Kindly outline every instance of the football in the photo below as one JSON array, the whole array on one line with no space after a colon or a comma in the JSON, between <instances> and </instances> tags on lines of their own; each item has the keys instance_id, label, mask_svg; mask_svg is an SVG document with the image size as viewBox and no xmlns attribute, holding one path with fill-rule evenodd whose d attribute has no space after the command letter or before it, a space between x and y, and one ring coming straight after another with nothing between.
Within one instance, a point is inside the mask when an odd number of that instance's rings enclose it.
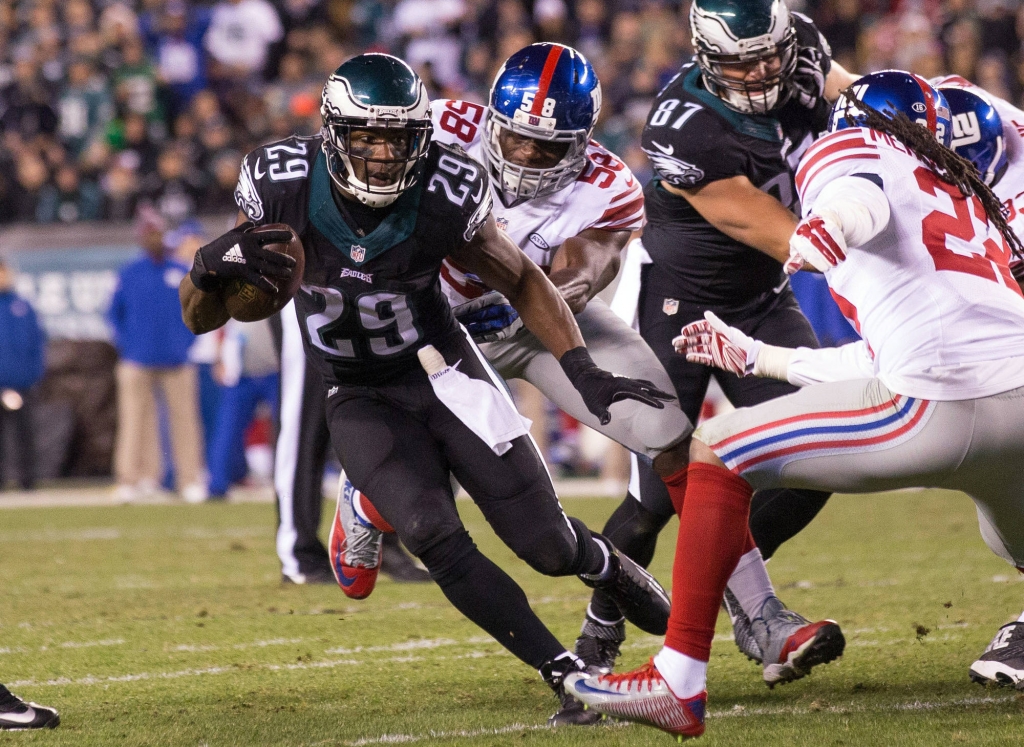
<instances>
[{"instance_id":1,"label":"football","mask_svg":"<svg viewBox=\"0 0 1024 747\"><path fill-rule=\"evenodd\" d=\"M265 248L291 256L296 262L293 275L290 280L277 283L279 287L277 293L270 293L242 280L234 280L221 291L224 304L231 317L239 321L250 322L265 319L280 311L292 298L298 290L302 280L304 268L304 248L296 232L290 226L283 224L270 224L255 227L249 230L257 232L273 230L285 230L291 232L291 239L288 243L266 244Z\"/></svg>"}]
</instances>

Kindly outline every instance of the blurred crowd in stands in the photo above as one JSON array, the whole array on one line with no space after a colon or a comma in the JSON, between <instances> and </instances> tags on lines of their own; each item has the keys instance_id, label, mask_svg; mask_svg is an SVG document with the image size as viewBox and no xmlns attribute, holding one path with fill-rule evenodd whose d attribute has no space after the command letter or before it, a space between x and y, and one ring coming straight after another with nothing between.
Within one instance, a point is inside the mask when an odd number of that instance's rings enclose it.
<instances>
[{"instance_id":1,"label":"blurred crowd in stands","mask_svg":"<svg viewBox=\"0 0 1024 747\"><path fill-rule=\"evenodd\" d=\"M319 126L318 95L326 76L348 56L366 50L388 51L405 57L421 72L433 95L483 101L498 64L515 50L537 39L562 41L580 48L594 63L604 84L605 106L598 138L622 155L643 180L651 173L636 143L651 99L690 53L686 0L221 0L212 3L173 0L0 0L0 221L71 222L83 220L131 218L140 202L150 202L173 225L197 214L233 212L232 194L242 154L260 143L295 132L313 133ZM850 70L864 72L891 67L911 69L926 76L953 71L1019 103L1024 85L1024 5L1014 0L793 0L788 4L813 16L831 43L836 59Z\"/></svg>"}]
</instances>

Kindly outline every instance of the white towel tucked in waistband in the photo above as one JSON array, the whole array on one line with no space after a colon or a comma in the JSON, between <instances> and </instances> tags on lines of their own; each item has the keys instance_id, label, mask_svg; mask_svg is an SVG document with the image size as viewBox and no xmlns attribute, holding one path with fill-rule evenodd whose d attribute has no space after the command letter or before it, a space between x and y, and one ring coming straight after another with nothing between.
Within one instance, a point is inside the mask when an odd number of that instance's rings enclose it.
<instances>
[{"instance_id":1,"label":"white towel tucked in waistband","mask_svg":"<svg viewBox=\"0 0 1024 747\"><path fill-rule=\"evenodd\" d=\"M443 357L432 345L426 345L417 352L422 366L427 373L434 392L453 414L500 456L512 448L511 441L515 438L528 434L532 422L521 416L510 401L494 386L488 382L470 377L457 370L457 364L448 367Z\"/></svg>"},{"instance_id":2,"label":"white towel tucked in waistband","mask_svg":"<svg viewBox=\"0 0 1024 747\"><path fill-rule=\"evenodd\" d=\"M641 282L641 269L644 264L652 264L652 260L639 238L631 240L626 248L626 255L618 285L610 307L615 314L634 329L638 329L638 305Z\"/></svg>"}]
</instances>

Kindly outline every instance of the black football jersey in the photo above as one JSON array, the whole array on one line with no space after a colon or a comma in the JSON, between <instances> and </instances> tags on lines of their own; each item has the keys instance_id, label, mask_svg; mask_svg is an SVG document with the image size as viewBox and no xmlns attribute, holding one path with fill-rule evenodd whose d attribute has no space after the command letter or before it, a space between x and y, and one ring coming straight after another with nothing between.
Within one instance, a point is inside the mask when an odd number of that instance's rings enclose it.
<instances>
[{"instance_id":1,"label":"black football jersey","mask_svg":"<svg viewBox=\"0 0 1024 747\"><path fill-rule=\"evenodd\" d=\"M381 382L419 365L416 351L427 344L441 345L452 336L461 334L439 283L440 265L445 256L469 241L489 214L491 205L485 169L458 147L431 143L426 159L416 167L422 170L416 185L402 193L376 228L364 236L346 221L331 193L331 181L319 137L291 137L251 151L244 159L235 198L240 209L257 224L285 223L296 230L306 251L302 286L294 301L308 359L321 370L327 384L365 385Z\"/></svg>"},{"instance_id":2,"label":"black football jersey","mask_svg":"<svg viewBox=\"0 0 1024 747\"><path fill-rule=\"evenodd\" d=\"M779 110L768 115L745 114L732 110L705 88L696 61L686 64L659 94L643 130L642 147L654 166L655 177L644 192L648 220L642 242L660 271L648 274L650 288L657 293L721 307L740 307L783 283L782 265L764 253L737 242L712 226L683 198L662 188L661 181L685 189L741 175L799 215L799 204L793 176L802 155L826 125L830 106L821 98L812 110L792 99ZM821 53L823 72L826 76L831 65L827 43L809 20L798 15L795 19L800 47L815 46Z\"/></svg>"}]
</instances>

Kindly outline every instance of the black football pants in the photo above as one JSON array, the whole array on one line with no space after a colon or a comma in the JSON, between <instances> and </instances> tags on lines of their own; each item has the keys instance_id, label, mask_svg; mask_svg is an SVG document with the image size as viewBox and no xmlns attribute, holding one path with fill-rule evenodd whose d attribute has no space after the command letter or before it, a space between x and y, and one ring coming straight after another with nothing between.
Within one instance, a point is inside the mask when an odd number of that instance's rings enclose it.
<instances>
[{"instance_id":1,"label":"black football pants","mask_svg":"<svg viewBox=\"0 0 1024 747\"><path fill-rule=\"evenodd\" d=\"M418 367L393 380L374 386L341 386L327 398L327 418L334 447L351 483L368 497L384 519L393 526L404 545L421 560L452 604L529 666L538 667L566 650L532 611L521 587L476 548L457 512L449 475L453 474L470 495L500 539L537 572L554 576L577 574L601 567L603 558L585 525L564 515L539 452L528 435L516 438L510 451L499 457L436 397L424 371ZM469 339L460 335L439 349L449 364L459 363L459 372L503 387Z\"/></svg>"}]
</instances>

